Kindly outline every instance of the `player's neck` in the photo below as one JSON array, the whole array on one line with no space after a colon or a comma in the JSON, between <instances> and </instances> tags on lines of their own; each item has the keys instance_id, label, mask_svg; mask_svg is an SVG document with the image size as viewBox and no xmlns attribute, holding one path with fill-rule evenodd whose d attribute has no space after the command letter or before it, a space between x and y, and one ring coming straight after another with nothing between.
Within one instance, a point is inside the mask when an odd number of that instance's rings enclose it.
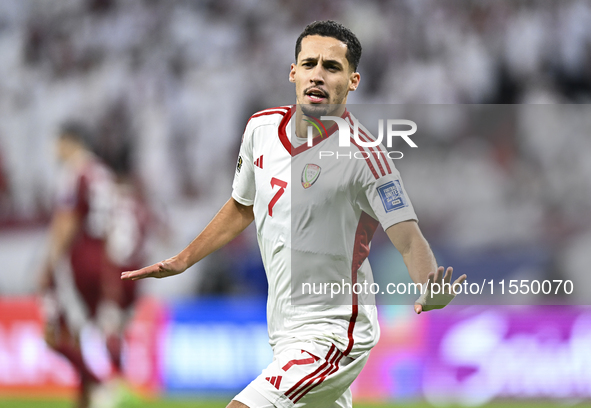
<instances>
[{"instance_id":1,"label":"player's neck","mask_svg":"<svg viewBox=\"0 0 591 408\"><path fill-rule=\"evenodd\" d=\"M319 127L311 125L311 122L322 123L324 129L330 128L334 123L334 121L330 120L321 121L319 116L337 116L341 117L344 113L346 108L345 104L336 105L336 109L329 113L318 115L319 117L313 117L306 115L298 104L297 107L295 117L295 136L302 139L306 139L308 135L308 128L311 127L313 137L320 135L320 131Z\"/></svg>"}]
</instances>

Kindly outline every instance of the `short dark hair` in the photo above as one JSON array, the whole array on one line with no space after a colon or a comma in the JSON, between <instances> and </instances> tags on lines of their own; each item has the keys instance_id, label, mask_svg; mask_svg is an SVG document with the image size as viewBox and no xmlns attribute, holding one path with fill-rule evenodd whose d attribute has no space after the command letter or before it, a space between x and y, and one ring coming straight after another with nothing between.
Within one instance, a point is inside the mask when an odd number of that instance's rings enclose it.
<instances>
[{"instance_id":1,"label":"short dark hair","mask_svg":"<svg viewBox=\"0 0 591 408\"><path fill-rule=\"evenodd\" d=\"M354 72L356 71L361 57L362 49L360 42L353 32L341 24L332 20L325 20L323 21L316 21L306 26L303 32L301 33L296 42L295 53L296 63L301 49L301 43L303 38L312 35L317 35L334 38L346 44L347 48L346 57Z\"/></svg>"},{"instance_id":2,"label":"short dark hair","mask_svg":"<svg viewBox=\"0 0 591 408\"><path fill-rule=\"evenodd\" d=\"M92 147L91 146L91 135L89 129L83 124L77 121L65 121L60 127L59 134L59 138L62 139L71 140L80 144L88 148Z\"/></svg>"}]
</instances>

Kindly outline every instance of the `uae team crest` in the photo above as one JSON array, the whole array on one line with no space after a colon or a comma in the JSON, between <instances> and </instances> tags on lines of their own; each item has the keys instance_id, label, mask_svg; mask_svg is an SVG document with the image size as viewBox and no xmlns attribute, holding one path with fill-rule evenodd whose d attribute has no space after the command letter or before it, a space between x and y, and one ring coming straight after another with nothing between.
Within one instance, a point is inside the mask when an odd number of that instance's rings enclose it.
<instances>
[{"instance_id":1,"label":"uae team crest","mask_svg":"<svg viewBox=\"0 0 591 408\"><path fill-rule=\"evenodd\" d=\"M312 186L316 181L320 175L321 169L318 165L312 164L305 164L302 174L301 179L302 186L306 189Z\"/></svg>"}]
</instances>

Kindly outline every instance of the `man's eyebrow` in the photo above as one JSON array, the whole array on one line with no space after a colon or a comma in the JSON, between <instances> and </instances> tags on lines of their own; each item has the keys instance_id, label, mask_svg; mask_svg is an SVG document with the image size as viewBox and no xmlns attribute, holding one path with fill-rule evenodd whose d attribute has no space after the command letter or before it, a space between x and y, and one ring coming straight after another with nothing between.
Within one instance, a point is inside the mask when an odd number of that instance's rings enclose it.
<instances>
[{"instance_id":1,"label":"man's eyebrow","mask_svg":"<svg viewBox=\"0 0 591 408\"><path fill-rule=\"evenodd\" d=\"M324 60L323 63L329 65L335 65L341 67L343 66L341 62L337 60L329 59L331 60ZM307 62L317 62L319 58L315 57L309 57L301 60L302 63Z\"/></svg>"},{"instance_id":2,"label":"man's eyebrow","mask_svg":"<svg viewBox=\"0 0 591 408\"><path fill-rule=\"evenodd\" d=\"M338 65L336 66L342 67L342 65L340 61L336 60L324 60L324 63L327 64Z\"/></svg>"}]
</instances>

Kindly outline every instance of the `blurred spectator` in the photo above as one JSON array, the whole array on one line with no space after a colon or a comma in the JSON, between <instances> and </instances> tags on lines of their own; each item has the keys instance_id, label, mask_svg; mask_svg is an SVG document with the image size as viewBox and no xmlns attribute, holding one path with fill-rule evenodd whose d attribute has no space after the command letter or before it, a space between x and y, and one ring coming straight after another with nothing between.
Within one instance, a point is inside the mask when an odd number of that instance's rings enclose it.
<instances>
[{"instance_id":1,"label":"blurred spectator","mask_svg":"<svg viewBox=\"0 0 591 408\"><path fill-rule=\"evenodd\" d=\"M6 219L9 214L11 210L10 189L7 172L7 168L4 162L3 154L0 148L0 221Z\"/></svg>"}]
</instances>

